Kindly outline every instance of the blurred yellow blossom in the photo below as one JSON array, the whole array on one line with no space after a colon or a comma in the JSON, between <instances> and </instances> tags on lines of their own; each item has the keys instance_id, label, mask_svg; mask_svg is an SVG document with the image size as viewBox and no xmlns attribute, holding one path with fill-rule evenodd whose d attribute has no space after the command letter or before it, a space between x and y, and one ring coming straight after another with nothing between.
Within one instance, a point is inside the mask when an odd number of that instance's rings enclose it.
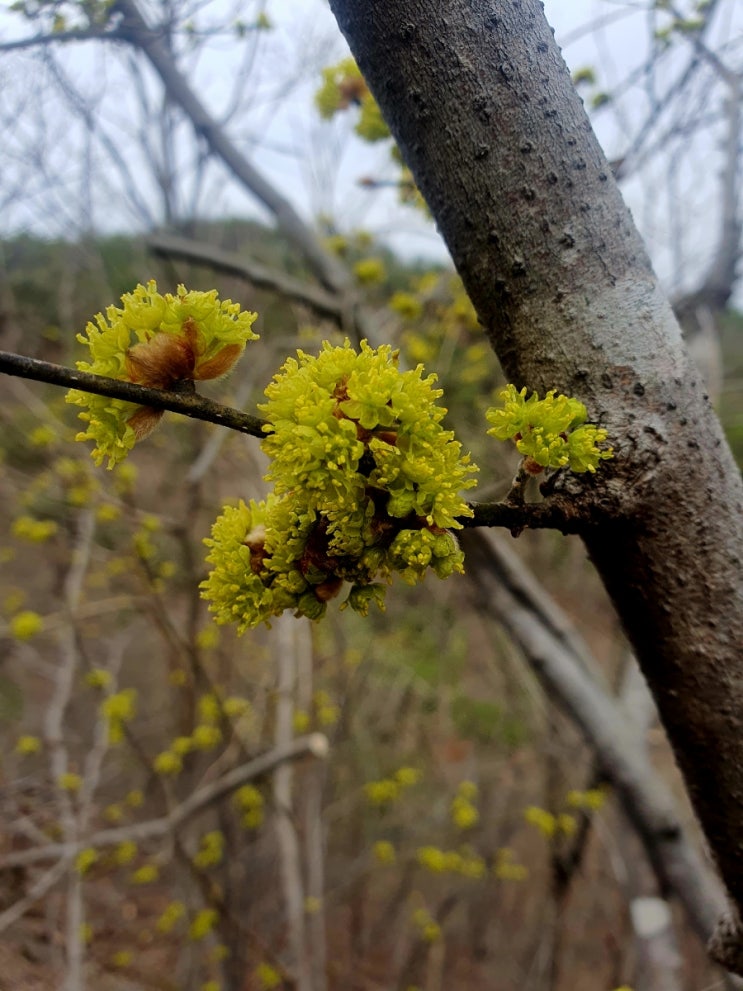
<instances>
[{"instance_id":1,"label":"blurred yellow blossom","mask_svg":"<svg viewBox=\"0 0 743 991\"><path fill-rule=\"evenodd\" d=\"M23 755L31 755L40 752L42 744L38 737L31 735L22 735L17 740L15 749L18 754Z\"/></svg>"},{"instance_id":2,"label":"blurred yellow blossom","mask_svg":"<svg viewBox=\"0 0 743 991\"><path fill-rule=\"evenodd\" d=\"M72 772L65 772L58 777L58 784L61 789L73 793L78 792L82 785L82 779L79 774Z\"/></svg>"},{"instance_id":3,"label":"blurred yellow blossom","mask_svg":"<svg viewBox=\"0 0 743 991\"><path fill-rule=\"evenodd\" d=\"M150 863L141 866L132 873L129 879L131 883L138 885L143 885L155 882L159 877L159 869L157 865Z\"/></svg>"},{"instance_id":4,"label":"blurred yellow blossom","mask_svg":"<svg viewBox=\"0 0 743 991\"><path fill-rule=\"evenodd\" d=\"M378 862L384 864L393 864L396 860L396 854L395 849L392 843L388 841L381 840L374 843L372 849L373 855Z\"/></svg>"},{"instance_id":5,"label":"blurred yellow blossom","mask_svg":"<svg viewBox=\"0 0 743 991\"><path fill-rule=\"evenodd\" d=\"M179 901L172 901L165 908L158 919L155 924L157 930L162 933L166 933L170 932L185 914L185 905Z\"/></svg>"},{"instance_id":6,"label":"blurred yellow blossom","mask_svg":"<svg viewBox=\"0 0 743 991\"><path fill-rule=\"evenodd\" d=\"M74 867L78 874L82 875L86 874L91 867L96 863L99 858L98 852L91 846L80 851L77 855L74 862Z\"/></svg>"},{"instance_id":7,"label":"blurred yellow blossom","mask_svg":"<svg viewBox=\"0 0 743 991\"><path fill-rule=\"evenodd\" d=\"M218 913L215 909L210 908L206 908L199 911L193 918L189 927L188 934L189 939L196 941L201 940L213 930L219 918Z\"/></svg>"},{"instance_id":8,"label":"blurred yellow blossom","mask_svg":"<svg viewBox=\"0 0 743 991\"><path fill-rule=\"evenodd\" d=\"M524 812L524 817L525 821L537 829L547 838L553 837L557 828L557 821L554 815L546 810L536 806L528 806Z\"/></svg>"},{"instance_id":9,"label":"blurred yellow blossom","mask_svg":"<svg viewBox=\"0 0 743 991\"><path fill-rule=\"evenodd\" d=\"M31 610L27 610L19 613L10 620L10 632L12 637L17 640L23 641L28 640L40 633L43 628L43 618L37 613Z\"/></svg>"},{"instance_id":10,"label":"blurred yellow blossom","mask_svg":"<svg viewBox=\"0 0 743 991\"><path fill-rule=\"evenodd\" d=\"M283 983L281 975L279 971L268 963L262 962L255 969L254 974L259 987L263 991L272 991L277 988Z\"/></svg>"}]
</instances>

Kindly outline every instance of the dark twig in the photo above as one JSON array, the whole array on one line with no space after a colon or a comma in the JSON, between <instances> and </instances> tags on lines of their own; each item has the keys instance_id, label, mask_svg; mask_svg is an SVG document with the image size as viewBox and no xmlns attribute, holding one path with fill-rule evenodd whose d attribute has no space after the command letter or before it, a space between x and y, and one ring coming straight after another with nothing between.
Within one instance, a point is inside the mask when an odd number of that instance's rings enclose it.
<instances>
[{"instance_id":1,"label":"dark twig","mask_svg":"<svg viewBox=\"0 0 743 991\"><path fill-rule=\"evenodd\" d=\"M213 401L198 394L150 388L129 382L92 374L5 351L0 351L0 372L122 400L141 406L167 410L222 426L260 438L265 437L265 420ZM539 503L523 503L505 501L494 503L470 503L474 517L462 517L459 522L465 527L504 527L516 535L526 528L553 528L565 533L578 533L580 523L579 514L570 514L562 504L547 501Z\"/></svg>"},{"instance_id":2,"label":"dark twig","mask_svg":"<svg viewBox=\"0 0 743 991\"><path fill-rule=\"evenodd\" d=\"M564 504L557 502L519 503L505 500L500 502L488 503L468 503L475 514L471 517L460 517L458 520L464 528L487 527L500 527L508 529L515 536L525 529L556 529L564 534L580 532L581 523L586 524L576 507L573 513L568 512Z\"/></svg>"},{"instance_id":3,"label":"dark twig","mask_svg":"<svg viewBox=\"0 0 743 991\"><path fill-rule=\"evenodd\" d=\"M92 374L24 356L0 350L0 372L127 401L137 405L172 411L183 415L224 426L240 432L261 438L265 436L263 428L265 421L257 417L213 401L198 394L155 389L132 383Z\"/></svg>"}]
</instances>

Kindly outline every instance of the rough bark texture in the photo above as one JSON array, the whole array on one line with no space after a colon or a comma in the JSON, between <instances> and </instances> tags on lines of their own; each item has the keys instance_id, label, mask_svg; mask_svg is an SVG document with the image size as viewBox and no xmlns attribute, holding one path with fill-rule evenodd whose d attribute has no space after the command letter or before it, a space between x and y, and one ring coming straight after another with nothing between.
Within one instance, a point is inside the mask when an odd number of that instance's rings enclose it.
<instances>
[{"instance_id":1,"label":"rough bark texture","mask_svg":"<svg viewBox=\"0 0 743 991\"><path fill-rule=\"evenodd\" d=\"M579 397L609 430L617 455L596 477L572 482L551 498L577 500L584 518L583 539L612 596L652 690L697 811L734 902L743 907L743 547L743 494L739 475L637 233L592 130L537 0L330 0L336 16L429 205L509 379L540 391L553 387Z\"/></svg>"}]
</instances>

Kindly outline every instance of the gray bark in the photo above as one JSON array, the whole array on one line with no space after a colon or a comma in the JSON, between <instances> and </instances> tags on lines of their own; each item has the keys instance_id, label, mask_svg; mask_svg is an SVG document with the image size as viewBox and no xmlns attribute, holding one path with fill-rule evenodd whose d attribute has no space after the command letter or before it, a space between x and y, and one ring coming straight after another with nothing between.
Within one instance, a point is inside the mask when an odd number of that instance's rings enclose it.
<instances>
[{"instance_id":1,"label":"gray bark","mask_svg":"<svg viewBox=\"0 0 743 991\"><path fill-rule=\"evenodd\" d=\"M509 379L540 391L554 387L581 399L610 432L617 455L597 476L563 485L551 498L572 501L583 516L582 536L621 617L653 694L698 814L734 904L743 906L743 525L743 493L740 476L637 233L575 91L538 0L451 0L445 5L422 0L330 0L338 21L425 197ZM743 973L743 941L735 925L722 951L725 963Z\"/></svg>"}]
</instances>

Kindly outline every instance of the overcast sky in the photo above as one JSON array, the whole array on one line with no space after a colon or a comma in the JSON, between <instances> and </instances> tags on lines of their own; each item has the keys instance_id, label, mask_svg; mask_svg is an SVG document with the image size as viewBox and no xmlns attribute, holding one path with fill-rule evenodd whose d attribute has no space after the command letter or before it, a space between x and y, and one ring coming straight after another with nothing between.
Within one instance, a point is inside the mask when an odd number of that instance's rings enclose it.
<instances>
[{"instance_id":1,"label":"overcast sky","mask_svg":"<svg viewBox=\"0 0 743 991\"><path fill-rule=\"evenodd\" d=\"M276 29L264 34L254 68L244 84L249 113L231 133L254 161L308 218L329 214L342 229L369 227L407 255L443 256L434 228L413 211L399 209L395 193L371 194L358 186L360 176L395 177L387 148L356 141L348 120L327 124L319 121L312 102L321 67L342 57L345 47L325 0L268 0L265 8ZM56 82L50 77L38 92L39 68L30 55L0 55L0 110L4 132L1 189L17 181L19 193L0 214L0 228L42 230L59 235L74 229L76 203L86 197L97 229L110 230L133 224L122 199L105 187L84 190L85 170L78 165L87 153L94 168L96 153L80 145L84 129L56 99ZM668 160L660 159L622 187L661 275L669 285L672 271L692 281L707 261L718 209L714 172L720 163L713 155L721 137L713 128L693 156L684 155L669 187ZM598 72L597 89L613 91L646 56L654 25L665 17L640 0L546 0L545 8L572 71L588 64ZM58 57L66 72L96 103L93 111L112 128L113 143L122 145L133 128L128 101L133 98L131 78L120 54L86 43L66 47ZM607 110L593 116L596 130L610 159L621 153L663 85L663 72L651 87L646 81ZM192 71L197 89L214 113L221 113L229 101L242 50L233 37L216 39ZM215 166L208 171L199 206L214 215L256 214L256 206ZM714 42L741 66L743 5L739 0L721 0ZM225 24L239 15L250 21L259 5L251 0L213 0L200 6L198 26ZM45 109L46 119L36 128L49 146L40 170L30 159L34 115L22 113L24 98ZM29 30L0 3L0 37ZM147 169L135 166L144 200L148 200ZM679 232L675 221L682 216L693 221Z\"/></svg>"}]
</instances>

